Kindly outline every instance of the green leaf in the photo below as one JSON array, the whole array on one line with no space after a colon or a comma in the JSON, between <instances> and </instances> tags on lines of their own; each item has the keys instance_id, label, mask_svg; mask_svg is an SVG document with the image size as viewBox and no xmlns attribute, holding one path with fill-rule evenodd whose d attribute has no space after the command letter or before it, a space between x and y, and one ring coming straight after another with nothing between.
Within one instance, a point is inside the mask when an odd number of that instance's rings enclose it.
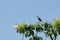
<instances>
[{"instance_id":1,"label":"green leaf","mask_svg":"<svg viewBox=\"0 0 60 40\"><path fill-rule=\"evenodd\" d=\"M32 24L31 24L28 26L32 29L30 30L34 30L35 28L36 27Z\"/></svg>"},{"instance_id":2,"label":"green leaf","mask_svg":"<svg viewBox=\"0 0 60 40\"><path fill-rule=\"evenodd\" d=\"M58 30L59 36L60 34L60 30Z\"/></svg>"},{"instance_id":3,"label":"green leaf","mask_svg":"<svg viewBox=\"0 0 60 40\"><path fill-rule=\"evenodd\" d=\"M16 25L16 29L18 33L23 34L25 31L25 27L28 25L26 23L22 23L22 24L19 25L19 24Z\"/></svg>"},{"instance_id":4,"label":"green leaf","mask_svg":"<svg viewBox=\"0 0 60 40\"><path fill-rule=\"evenodd\" d=\"M53 33L51 32L46 32L46 35L49 36Z\"/></svg>"},{"instance_id":5,"label":"green leaf","mask_svg":"<svg viewBox=\"0 0 60 40\"><path fill-rule=\"evenodd\" d=\"M27 31L25 35L25 37L30 37L31 33L30 35L30 31Z\"/></svg>"},{"instance_id":6,"label":"green leaf","mask_svg":"<svg viewBox=\"0 0 60 40\"><path fill-rule=\"evenodd\" d=\"M34 36L29 39L30 40L43 40L42 37Z\"/></svg>"},{"instance_id":7,"label":"green leaf","mask_svg":"<svg viewBox=\"0 0 60 40\"><path fill-rule=\"evenodd\" d=\"M60 27L60 18L54 18L53 23L52 22L53 27L58 28L56 27Z\"/></svg>"},{"instance_id":8,"label":"green leaf","mask_svg":"<svg viewBox=\"0 0 60 40\"><path fill-rule=\"evenodd\" d=\"M49 25L46 21L44 24L44 28L46 31Z\"/></svg>"},{"instance_id":9,"label":"green leaf","mask_svg":"<svg viewBox=\"0 0 60 40\"><path fill-rule=\"evenodd\" d=\"M34 31L30 30L32 31L27 31L25 35L26 37L30 37L32 35L33 36L34 35Z\"/></svg>"},{"instance_id":10,"label":"green leaf","mask_svg":"<svg viewBox=\"0 0 60 40\"><path fill-rule=\"evenodd\" d=\"M35 24L36 30L36 32L40 32L43 31L43 27L38 23Z\"/></svg>"},{"instance_id":11,"label":"green leaf","mask_svg":"<svg viewBox=\"0 0 60 40\"><path fill-rule=\"evenodd\" d=\"M36 32L42 32L43 30L43 28L41 27L36 27Z\"/></svg>"},{"instance_id":12,"label":"green leaf","mask_svg":"<svg viewBox=\"0 0 60 40\"><path fill-rule=\"evenodd\" d=\"M34 24L35 27L40 27L42 26L38 23Z\"/></svg>"}]
</instances>

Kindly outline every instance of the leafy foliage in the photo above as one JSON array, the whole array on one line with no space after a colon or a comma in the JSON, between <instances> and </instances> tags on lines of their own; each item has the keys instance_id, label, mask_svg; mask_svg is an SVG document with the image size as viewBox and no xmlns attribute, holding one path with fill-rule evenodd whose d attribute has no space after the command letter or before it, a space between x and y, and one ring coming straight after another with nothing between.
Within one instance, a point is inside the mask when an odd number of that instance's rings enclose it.
<instances>
[{"instance_id":1,"label":"leafy foliage","mask_svg":"<svg viewBox=\"0 0 60 40\"><path fill-rule=\"evenodd\" d=\"M30 40L43 40L42 37L34 36L29 39Z\"/></svg>"},{"instance_id":2,"label":"leafy foliage","mask_svg":"<svg viewBox=\"0 0 60 40\"><path fill-rule=\"evenodd\" d=\"M17 31L17 33L24 34L26 38L27 37L30 37L29 39L30 40L43 40L43 38L41 37L36 36L34 32L34 29L37 33L42 32L43 32L47 35L46 36L50 37L51 40L56 40L59 33L60 36L60 18L54 18L53 22L52 23L44 22L42 26L42 24L38 22L34 24L29 24L29 25L25 23L19 24L17 24L14 26ZM33 36L31 37L29 36Z\"/></svg>"},{"instance_id":3,"label":"leafy foliage","mask_svg":"<svg viewBox=\"0 0 60 40\"><path fill-rule=\"evenodd\" d=\"M21 25L17 24L14 26L17 31L18 32L22 34L25 32L25 27L28 25L24 23L21 24L19 24Z\"/></svg>"},{"instance_id":4,"label":"leafy foliage","mask_svg":"<svg viewBox=\"0 0 60 40\"><path fill-rule=\"evenodd\" d=\"M40 32L44 30L43 29L42 26L38 23L35 24L36 30L36 32Z\"/></svg>"}]
</instances>

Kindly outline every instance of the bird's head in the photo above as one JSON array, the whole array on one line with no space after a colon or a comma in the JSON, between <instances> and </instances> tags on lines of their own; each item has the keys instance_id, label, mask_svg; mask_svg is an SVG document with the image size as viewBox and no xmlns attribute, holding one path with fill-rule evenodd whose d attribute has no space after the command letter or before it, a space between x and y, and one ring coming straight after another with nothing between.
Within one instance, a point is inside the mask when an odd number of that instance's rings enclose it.
<instances>
[{"instance_id":1,"label":"bird's head","mask_svg":"<svg viewBox=\"0 0 60 40\"><path fill-rule=\"evenodd\" d=\"M40 16L35 16L38 17Z\"/></svg>"}]
</instances>

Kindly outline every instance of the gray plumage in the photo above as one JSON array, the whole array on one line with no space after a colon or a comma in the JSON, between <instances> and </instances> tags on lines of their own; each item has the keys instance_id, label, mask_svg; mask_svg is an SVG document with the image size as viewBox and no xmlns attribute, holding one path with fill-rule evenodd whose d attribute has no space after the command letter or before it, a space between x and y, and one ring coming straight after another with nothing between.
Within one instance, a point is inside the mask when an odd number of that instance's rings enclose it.
<instances>
[{"instance_id":1,"label":"gray plumage","mask_svg":"<svg viewBox=\"0 0 60 40\"><path fill-rule=\"evenodd\" d=\"M41 18L38 16L36 16L39 21L42 22Z\"/></svg>"}]
</instances>

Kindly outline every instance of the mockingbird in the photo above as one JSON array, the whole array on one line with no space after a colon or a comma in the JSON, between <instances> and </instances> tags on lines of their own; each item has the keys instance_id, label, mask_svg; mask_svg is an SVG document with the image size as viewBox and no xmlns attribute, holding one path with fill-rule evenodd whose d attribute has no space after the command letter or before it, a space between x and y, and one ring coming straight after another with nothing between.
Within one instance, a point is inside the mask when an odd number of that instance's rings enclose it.
<instances>
[{"instance_id":1,"label":"mockingbird","mask_svg":"<svg viewBox=\"0 0 60 40\"><path fill-rule=\"evenodd\" d=\"M38 16L36 16L39 21L42 22L41 18Z\"/></svg>"}]
</instances>

